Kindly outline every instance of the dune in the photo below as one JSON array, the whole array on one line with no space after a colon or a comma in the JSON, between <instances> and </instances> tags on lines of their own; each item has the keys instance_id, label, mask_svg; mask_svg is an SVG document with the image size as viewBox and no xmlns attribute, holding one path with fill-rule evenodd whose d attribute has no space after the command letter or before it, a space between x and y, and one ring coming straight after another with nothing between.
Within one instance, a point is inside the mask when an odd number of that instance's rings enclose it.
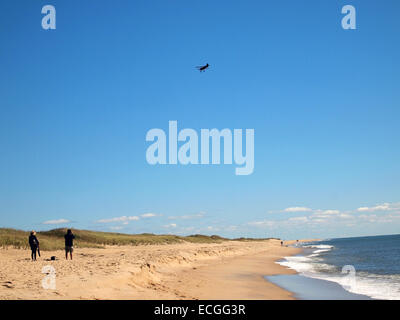
<instances>
[{"instance_id":1,"label":"dune","mask_svg":"<svg viewBox=\"0 0 400 320\"><path fill-rule=\"evenodd\" d=\"M0 249L0 299L146 299L294 299L290 293L264 280L265 275L294 273L293 271L274 263L277 259L299 252L297 248L281 246L277 239L257 241L221 241L217 243L196 243L184 242L158 245L145 245L105 246L105 248L75 248L74 259L66 261L63 250L45 251L36 262L30 261L30 250L7 247ZM47 275L42 273L43 267L51 265L56 273L56 289L46 289L42 288L42 279ZM58 260L50 261L50 256L56 256Z\"/></svg>"}]
</instances>

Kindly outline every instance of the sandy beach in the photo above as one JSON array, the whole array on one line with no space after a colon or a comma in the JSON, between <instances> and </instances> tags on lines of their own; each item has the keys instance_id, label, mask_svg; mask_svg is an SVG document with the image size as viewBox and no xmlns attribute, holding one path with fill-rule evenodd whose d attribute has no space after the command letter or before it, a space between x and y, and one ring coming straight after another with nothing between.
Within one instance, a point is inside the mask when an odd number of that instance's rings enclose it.
<instances>
[{"instance_id":1,"label":"sandy beach","mask_svg":"<svg viewBox=\"0 0 400 320\"><path fill-rule=\"evenodd\" d=\"M297 248L281 246L279 240L249 241L248 242L230 241L210 244L188 243L161 245L117 246L109 246L104 249L76 248L73 261L65 261L64 251L47 251L35 262L30 261L30 250L0 248L0 299L94 299L98 300L109 299L294 299L291 293L265 280L264 275L293 274L293 271L275 263L277 259L300 252ZM56 274L56 289L43 289L41 280L47 275L42 273L42 268L49 265L55 268ZM57 261L49 261L50 256L57 256Z\"/></svg>"}]
</instances>

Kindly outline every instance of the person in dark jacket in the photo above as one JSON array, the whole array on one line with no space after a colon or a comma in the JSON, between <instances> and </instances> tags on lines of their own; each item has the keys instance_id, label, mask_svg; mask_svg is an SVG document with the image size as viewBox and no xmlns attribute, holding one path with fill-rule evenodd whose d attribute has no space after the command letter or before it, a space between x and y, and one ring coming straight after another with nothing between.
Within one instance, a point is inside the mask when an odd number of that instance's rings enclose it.
<instances>
[{"instance_id":1,"label":"person in dark jacket","mask_svg":"<svg viewBox=\"0 0 400 320\"><path fill-rule=\"evenodd\" d=\"M68 261L68 252L70 255L70 257L72 261L73 245L73 241L75 238L75 236L73 234L71 229L68 229L67 232L68 233L64 236L65 240L65 246L66 258Z\"/></svg>"},{"instance_id":2,"label":"person in dark jacket","mask_svg":"<svg viewBox=\"0 0 400 320\"><path fill-rule=\"evenodd\" d=\"M31 255L32 261L36 261L37 249L38 251L39 246L39 242L36 236L36 232L34 231L33 230L30 234L29 239L29 243L31 250Z\"/></svg>"}]
</instances>

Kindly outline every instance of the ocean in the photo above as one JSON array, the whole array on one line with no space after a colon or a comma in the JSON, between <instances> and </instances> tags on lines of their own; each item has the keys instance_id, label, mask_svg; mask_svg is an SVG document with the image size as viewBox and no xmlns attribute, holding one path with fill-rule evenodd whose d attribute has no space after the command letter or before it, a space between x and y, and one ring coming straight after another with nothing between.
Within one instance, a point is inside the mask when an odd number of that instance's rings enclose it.
<instances>
[{"instance_id":1,"label":"ocean","mask_svg":"<svg viewBox=\"0 0 400 320\"><path fill-rule=\"evenodd\" d=\"M377 236L350 238L330 239L318 242L297 244L305 250L300 255L288 257L278 262L280 264L296 270L300 276L309 278L329 281L339 284L345 291L355 294L354 298L360 295L375 299L396 300L400 300L400 235L389 235L385 236ZM286 277L286 286L289 281ZM279 280L274 282L280 285Z\"/></svg>"}]
</instances>

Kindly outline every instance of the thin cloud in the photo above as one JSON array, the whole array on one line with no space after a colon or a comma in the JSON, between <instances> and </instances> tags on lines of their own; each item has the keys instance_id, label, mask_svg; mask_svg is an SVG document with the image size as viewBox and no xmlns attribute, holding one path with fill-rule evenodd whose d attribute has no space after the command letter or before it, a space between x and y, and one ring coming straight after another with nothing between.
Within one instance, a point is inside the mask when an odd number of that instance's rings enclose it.
<instances>
[{"instance_id":1,"label":"thin cloud","mask_svg":"<svg viewBox=\"0 0 400 320\"><path fill-rule=\"evenodd\" d=\"M65 219L59 219L55 220L49 220L42 223L48 225L52 225L61 224L69 223L72 221Z\"/></svg>"},{"instance_id":2,"label":"thin cloud","mask_svg":"<svg viewBox=\"0 0 400 320\"><path fill-rule=\"evenodd\" d=\"M167 228L176 228L177 226L177 224L173 223L165 225L162 227Z\"/></svg>"},{"instance_id":3,"label":"thin cloud","mask_svg":"<svg viewBox=\"0 0 400 320\"><path fill-rule=\"evenodd\" d=\"M297 222L307 222L309 220L308 217L304 216L300 217L293 217L288 219L288 221Z\"/></svg>"},{"instance_id":4,"label":"thin cloud","mask_svg":"<svg viewBox=\"0 0 400 320\"><path fill-rule=\"evenodd\" d=\"M291 207L284 209L283 212L287 212L291 213L296 212L311 212L312 210L311 208L305 207Z\"/></svg>"},{"instance_id":5,"label":"thin cloud","mask_svg":"<svg viewBox=\"0 0 400 320\"><path fill-rule=\"evenodd\" d=\"M321 212L321 214L328 215L335 215L340 214L340 211L338 210L325 210Z\"/></svg>"},{"instance_id":6,"label":"thin cloud","mask_svg":"<svg viewBox=\"0 0 400 320\"><path fill-rule=\"evenodd\" d=\"M326 218L339 216L342 213L338 210L316 210L310 217Z\"/></svg>"},{"instance_id":7,"label":"thin cloud","mask_svg":"<svg viewBox=\"0 0 400 320\"><path fill-rule=\"evenodd\" d=\"M218 227L211 226L207 226L206 229L208 231L216 231L216 232L220 230Z\"/></svg>"},{"instance_id":8,"label":"thin cloud","mask_svg":"<svg viewBox=\"0 0 400 320\"><path fill-rule=\"evenodd\" d=\"M158 214L152 213L144 213L146 214L142 214L141 217L144 218L149 218L158 216Z\"/></svg>"},{"instance_id":9,"label":"thin cloud","mask_svg":"<svg viewBox=\"0 0 400 320\"><path fill-rule=\"evenodd\" d=\"M168 219L172 220L185 219L183 220L192 219L201 218L205 216L205 212L199 212L201 213L187 215L177 216L172 216L168 217Z\"/></svg>"},{"instance_id":10,"label":"thin cloud","mask_svg":"<svg viewBox=\"0 0 400 320\"><path fill-rule=\"evenodd\" d=\"M97 221L97 222L102 223L106 223L121 222L136 221L140 219L138 216L121 216L123 217L118 217L107 219L102 219Z\"/></svg>"},{"instance_id":11,"label":"thin cloud","mask_svg":"<svg viewBox=\"0 0 400 320\"><path fill-rule=\"evenodd\" d=\"M247 223L249 226L260 227L271 227L275 225L277 223L274 221L264 220L262 221L255 221Z\"/></svg>"},{"instance_id":12,"label":"thin cloud","mask_svg":"<svg viewBox=\"0 0 400 320\"><path fill-rule=\"evenodd\" d=\"M360 207L356 210L359 212L369 212L382 211L386 211L395 210L399 207L397 207L389 203L385 203L383 204L378 205L371 207Z\"/></svg>"},{"instance_id":13,"label":"thin cloud","mask_svg":"<svg viewBox=\"0 0 400 320\"><path fill-rule=\"evenodd\" d=\"M109 228L112 230L117 231L123 229L123 227L121 226L113 226Z\"/></svg>"},{"instance_id":14,"label":"thin cloud","mask_svg":"<svg viewBox=\"0 0 400 320\"><path fill-rule=\"evenodd\" d=\"M368 224L379 224L400 223L400 202L395 203L386 203L380 204L370 207L360 207L356 209L344 211L333 209L312 209L305 207L292 207L279 211L284 212L304 213L300 216L288 217L282 220L268 220L252 221L240 226L239 230L242 230L242 227L250 227L267 230L276 229L286 231L295 228L321 228L318 230L323 230L326 228L338 228L342 227L351 228Z\"/></svg>"}]
</instances>

